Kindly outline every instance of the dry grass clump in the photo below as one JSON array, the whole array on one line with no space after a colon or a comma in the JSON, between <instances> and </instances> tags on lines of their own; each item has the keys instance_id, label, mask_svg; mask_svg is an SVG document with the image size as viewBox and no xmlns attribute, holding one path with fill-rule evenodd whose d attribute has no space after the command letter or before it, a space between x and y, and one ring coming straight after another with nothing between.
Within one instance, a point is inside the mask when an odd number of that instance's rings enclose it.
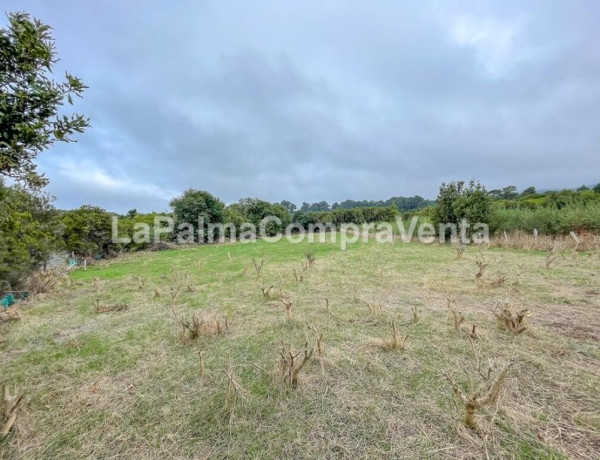
<instances>
[{"instance_id":1,"label":"dry grass clump","mask_svg":"<svg viewBox=\"0 0 600 460\"><path fill-rule=\"evenodd\" d=\"M278 274L279 278L279 282L277 286L274 284L263 285L263 284L259 285L263 298L267 300L280 298L284 293L283 287L284 289L285 282L281 274Z\"/></svg>"},{"instance_id":2,"label":"dry grass clump","mask_svg":"<svg viewBox=\"0 0 600 460\"><path fill-rule=\"evenodd\" d=\"M236 378L231 360L230 358L225 372L227 379L227 384L224 401L225 401L225 409L229 411L229 427L231 431L233 423L236 409L239 402L245 399L244 391L241 385Z\"/></svg>"},{"instance_id":3,"label":"dry grass clump","mask_svg":"<svg viewBox=\"0 0 600 460\"><path fill-rule=\"evenodd\" d=\"M280 358L280 378L285 387L296 388L298 384L298 380L300 372L313 355L314 351L314 348L308 348L308 342L305 342L304 350L296 352L292 349L290 344L281 343Z\"/></svg>"},{"instance_id":4,"label":"dry grass clump","mask_svg":"<svg viewBox=\"0 0 600 460\"><path fill-rule=\"evenodd\" d=\"M515 334L520 334L526 330L528 326L525 326L526 319L533 314L528 309L524 309L518 312L513 310L509 303L505 303L501 310L497 307L493 312L497 320L499 327L504 330L507 330Z\"/></svg>"},{"instance_id":5,"label":"dry grass clump","mask_svg":"<svg viewBox=\"0 0 600 460\"><path fill-rule=\"evenodd\" d=\"M206 312L195 313L191 315L189 319L184 319L177 315L173 306L171 306L174 315L181 328L180 335L182 339L195 340L216 336L221 334L229 328L228 319L226 315L223 324L218 320L212 318L210 314Z\"/></svg>"},{"instance_id":6,"label":"dry grass clump","mask_svg":"<svg viewBox=\"0 0 600 460\"><path fill-rule=\"evenodd\" d=\"M312 325L309 327L315 332L316 338L316 347L318 356L322 356L323 354L323 343L322 341L323 337L323 333L319 333L317 329Z\"/></svg>"},{"instance_id":7,"label":"dry grass clump","mask_svg":"<svg viewBox=\"0 0 600 460\"><path fill-rule=\"evenodd\" d=\"M14 396L10 394L8 386L4 385L3 390L3 400L2 421L0 424L0 442L7 436L15 421L16 421L18 410L23 401L24 394L15 394Z\"/></svg>"},{"instance_id":8,"label":"dry grass clump","mask_svg":"<svg viewBox=\"0 0 600 460\"><path fill-rule=\"evenodd\" d=\"M465 417L464 422L467 427L473 429L478 428L475 419L475 411L492 404L495 404L498 398L500 390L504 381L508 375L511 368L515 362L509 362L502 368L493 381L490 381L491 369L487 376L486 387L486 393L480 394L477 390L465 393L456 382L450 374L446 373L444 375L452 386L454 394L458 397L465 407Z\"/></svg>"},{"instance_id":9,"label":"dry grass clump","mask_svg":"<svg viewBox=\"0 0 600 460\"><path fill-rule=\"evenodd\" d=\"M461 331L462 324L464 323L465 319L464 315L456 309L454 298L450 295L446 295L447 305L447 309L452 315L454 322L454 329L457 334Z\"/></svg>"},{"instance_id":10,"label":"dry grass clump","mask_svg":"<svg viewBox=\"0 0 600 460\"><path fill-rule=\"evenodd\" d=\"M129 306L127 304L105 305L98 299L92 299L92 303L94 307L94 311L98 314L102 313L115 312L119 312L124 311L129 309Z\"/></svg>"},{"instance_id":11,"label":"dry grass clump","mask_svg":"<svg viewBox=\"0 0 600 460\"><path fill-rule=\"evenodd\" d=\"M25 289L32 294L49 293L60 283L64 283L70 285L71 281L68 275L69 269L61 267L62 268L58 268L43 270L39 270L32 273L25 282Z\"/></svg>"},{"instance_id":12,"label":"dry grass clump","mask_svg":"<svg viewBox=\"0 0 600 460\"><path fill-rule=\"evenodd\" d=\"M261 290L262 294L265 299L271 299L272 295L271 293L274 287L274 285L269 285L271 286L261 286Z\"/></svg>"},{"instance_id":13,"label":"dry grass clump","mask_svg":"<svg viewBox=\"0 0 600 460\"><path fill-rule=\"evenodd\" d=\"M261 274L262 269L264 264L264 260L261 260L259 261L253 257L252 262L255 269L256 277L256 279L259 279Z\"/></svg>"},{"instance_id":14,"label":"dry grass clump","mask_svg":"<svg viewBox=\"0 0 600 460\"><path fill-rule=\"evenodd\" d=\"M551 251L548 251L545 261L545 267L546 269L550 269L551 268L551 264L557 259L558 259L559 255L556 254Z\"/></svg>"},{"instance_id":15,"label":"dry grass clump","mask_svg":"<svg viewBox=\"0 0 600 460\"><path fill-rule=\"evenodd\" d=\"M21 319L20 313L18 307L12 307L4 311L0 312L0 324L2 323Z\"/></svg>"},{"instance_id":16,"label":"dry grass clump","mask_svg":"<svg viewBox=\"0 0 600 460\"><path fill-rule=\"evenodd\" d=\"M513 284L516 285L520 285L521 283L521 277L523 273L524 269L524 264L518 264L517 269L515 273L515 280Z\"/></svg>"},{"instance_id":17,"label":"dry grass clump","mask_svg":"<svg viewBox=\"0 0 600 460\"><path fill-rule=\"evenodd\" d=\"M140 276L136 278L136 282L137 280L138 290L143 290L145 286L145 281L146 281L144 276Z\"/></svg>"},{"instance_id":18,"label":"dry grass clump","mask_svg":"<svg viewBox=\"0 0 600 460\"><path fill-rule=\"evenodd\" d=\"M508 280L508 276L505 274L499 274L496 279L490 282L490 286L495 288L503 286L506 282Z\"/></svg>"},{"instance_id":19,"label":"dry grass clump","mask_svg":"<svg viewBox=\"0 0 600 460\"><path fill-rule=\"evenodd\" d=\"M383 342L384 347L394 349L405 350L406 346L406 342L408 338L408 334L401 340L399 340L398 332L396 323L394 318L391 322L392 334L392 338L388 341Z\"/></svg>"},{"instance_id":20,"label":"dry grass clump","mask_svg":"<svg viewBox=\"0 0 600 460\"><path fill-rule=\"evenodd\" d=\"M478 285L484 275L485 269L488 265L489 264L485 263L483 259L478 259L474 262L478 265L478 271L475 275L475 283Z\"/></svg>"},{"instance_id":21,"label":"dry grass clump","mask_svg":"<svg viewBox=\"0 0 600 460\"><path fill-rule=\"evenodd\" d=\"M307 264L308 268L311 268L316 260L313 252L311 251L310 251L306 253L305 256L307 260Z\"/></svg>"},{"instance_id":22,"label":"dry grass clump","mask_svg":"<svg viewBox=\"0 0 600 460\"><path fill-rule=\"evenodd\" d=\"M296 269L296 268L293 269L293 273L294 277L297 282L302 282L304 279L304 273L308 270L309 266L309 262L303 262L300 269Z\"/></svg>"},{"instance_id":23,"label":"dry grass clump","mask_svg":"<svg viewBox=\"0 0 600 460\"><path fill-rule=\"evenodd\" d=\"M459 240L455 242L452 245L456 252L456 259L462 259L463 256L466 248L466 245Z\"/></svg>"},{"instance_id":24,"label":"dry grass clump","mask_svg":"<svg viewBox=\"0 0 600 460\"><path fill-rule=\"evenodd\" d=\"M412 306L412 321L413 323L417 323L419 320L419 316L418 307L416 306Z\"/></svg>"},{"instance_id":25,"label":"dry grass clump","mask_svg":"<svg viewBox=\"0 0 600 460\"><path fill-rule=\"evenodd\" d=\"M373 303L367 302L367 305L369 309L369 313L370 315L375 316L380 314L384 311L383 310L380 303Z\"/></svg>"},{"instance_id":26,"label":"dry grass clump","mask_svg":"<svg viewBox=\"0 0 600 460\"><path fill-rule=\"evenodd\" d=\"M286 316L289 321L293 320L292 319L292 311L293 303L290 301L286 299L281 299L281 301L284 305L286 309Z\"/></svg>"}]
</instances>

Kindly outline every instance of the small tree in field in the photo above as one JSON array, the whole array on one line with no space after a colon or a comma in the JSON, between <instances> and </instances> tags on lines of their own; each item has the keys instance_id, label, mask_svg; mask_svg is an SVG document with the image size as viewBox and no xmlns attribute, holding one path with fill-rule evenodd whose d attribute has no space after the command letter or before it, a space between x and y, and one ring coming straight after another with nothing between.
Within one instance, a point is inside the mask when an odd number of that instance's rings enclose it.
<instances>
[{"instance_id":1,"label":"small tree in field","mask_svg":"<svg viewBox=\"0 0 600 460\"><path fill-rule=\"evenodd\" d=\"M29 186L38 188L46 185L47 179L37 173L34 160L40 152L47 149L56 141L73 142L72 133L83 132L89 125L89 120L77 114L59 116L59 111L65 100L72 105L74 96L80 97L85 87L81 80L67 73L65 82L57 82L51 78L54 64L58 61L50 27L24 13L10 13L8 17L8 27L0 29L0 176L11 177Z\"/></svg>"},{"instance_id":2,"label":"small tree in field","mask_svg":"<svg viewBox=\"0 0 600 460\"><path fill-rule=\"evenodd\" d=\"M173 199L170 203L177 225L184 223L188 223L194 226L194 238L198 239L198 232L207 230L198 228L199 218L202 218L205 224L214 224L223 223L225 206L223 202L208 192L191 189L187 189L181 197Z\"/></svg>"},{"instance_id":3,"label":"small tree in field","mask_svg":"<svg viewBox=\"0 0 600 460\"><path fill-rule=\"evenodd\" d=\"M471 180L467 186L463 181L446 183L442 183L432 217L433 224L437 227L441 224L455 224L458 226L462 219L466 219L471 225L477 223L488 223L491 217L492 212L491 207L491 199L485 188L481 183Z\"/></svg>"}]
</instances>

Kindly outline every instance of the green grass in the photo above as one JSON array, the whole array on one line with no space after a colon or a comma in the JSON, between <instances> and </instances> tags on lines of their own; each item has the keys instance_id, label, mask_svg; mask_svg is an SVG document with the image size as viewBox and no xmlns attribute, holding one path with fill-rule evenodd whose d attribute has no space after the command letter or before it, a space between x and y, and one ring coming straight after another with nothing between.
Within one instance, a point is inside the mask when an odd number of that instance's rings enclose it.
<instances>
[{"instance_id":1,"label":"green grass","mask_svg":"<svg viewBox=\"0 0 600 460\"><path fill-rule=\"evenodd\" d=\"M452 246L360 243L341 251L336 244L278 242L191 247L161 252L133 254L72 273L70 285L62 284L55 292L21 305L21 320L0 326L3 342L0 349L1 381L25 391L27 401L10 435L0 443L0 458L443 458L593 458L600 436L597 419L591 408L600 406L600 356L597 350L600 281L598 253L576 264L571 257L557 260L551 270L544 269L545 253L518 250L469 248L459 261ZM486 407L477 414L478 432L464 428L460 406L442 372L450 372L465 389L481 385L467 331L474 324L478 325L475 346L483 364L494 358L499 365L515 359L518 364L504 386L497 406ZM314 328L323 333L324 355L313 357L302 371L297 389L283 388L278 373L280 341L289 343L298 351L315 344ZM183 319L197 313L222 322L227 314L231 328L223 334L184 341L171 309L171 290L178 288L174 309ZM498 329L490 309L505 300L534 312L528 330L517 337ZM453 295L456 307L468 318L461 333L455 333L444 295ZM401 339L408 334L406 350L390 349L384 344L391 339L391 319L395 317ZM235 405L226 396L229 361L241 392ZM292 270L300 268L309 250L317 260L302 282L295 281ZM476 286L474 258L483 256L489 264L482 284ZM128 304L126 311L97 313L92 302L96 298L104 305ZM293 319L289 321L279 297L293 301ZM500 274L508 274L508 282L494 289L489 285ZM260 288L273 285L273 299L265 299ZM258 279L252 259L266 261ZM368 304L382 306L380 314L370 315ZM418 307L419 322L411 323L413 305ZM515 276L519 264L525 264L518 285ZM200 377L200 349L204 358L204 375Z\"/></svg>"}]
</instances>

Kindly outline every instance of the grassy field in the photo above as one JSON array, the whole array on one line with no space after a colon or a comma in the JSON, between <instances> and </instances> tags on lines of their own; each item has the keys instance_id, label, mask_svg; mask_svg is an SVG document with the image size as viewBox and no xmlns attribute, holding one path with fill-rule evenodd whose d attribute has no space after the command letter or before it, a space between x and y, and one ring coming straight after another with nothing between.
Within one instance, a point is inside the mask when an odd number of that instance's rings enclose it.
<instances>
[{"instance_id":1,"label":"grassy field","mask_svg":"<svg viewBox=\"0 0 600 460\"><path fill-rule=\"evenodd\" d=\"M468 248L460 260L451 246L411 244L355 244L343 252L335 244L281 243L218 245L136 254L76 272L54 292L21 305L21 320L0 326L0 382L25 393L25 403L9 436L0 443L0 458L378 458L599 458L600 448L600 255L564 253L547 270L545 252ZM496 402L477 411L475 431L464 426L464 407L444 374L450 375L465 392L485 393L489 359L496 363L488 385L505 363L515 362ZM300 372L297 387L283 384L280 352L284 343L300 353L295 362L303 359L305 346L316 348L316 335L322 334L322 354L316 350ZM523 334L500 330L491 309L506 302L516 310L528 309L533 313ZM175 314L186 322L194 315L205 320L199 339L185 338ZM309 250L316 260L297 282L297 276ZM483 258L488 265L480 281L475 283L476 259ZM458 332L448 305L466 318ZM392 320L398 329L399 346L391 348ZM252 261L265 261L259 277ZM477 326L475 340L468 339L473 323ZM290 320L282 299L292 303Z\"/></svg>"}]
</instances>

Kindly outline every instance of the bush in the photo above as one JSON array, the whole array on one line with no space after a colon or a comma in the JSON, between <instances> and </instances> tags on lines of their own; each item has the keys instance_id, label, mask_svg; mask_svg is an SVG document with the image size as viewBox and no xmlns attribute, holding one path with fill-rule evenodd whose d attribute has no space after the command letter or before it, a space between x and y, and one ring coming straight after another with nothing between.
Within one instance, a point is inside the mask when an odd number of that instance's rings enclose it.
<instances>
[{"instance_id":1,"label":"bush","mask_svg":"<svg viewBox=\"0 0 600 460\"><path fill-rule=\"evenodd\" d=\"M128 251L133 251L142 250L150 248L152 251L155 238L155 219L158 217L166 217L170 215L163 213L138 214L130 211L127 215L118 217L118 236L131 238L132 242L122 245L116 245L115 250L119 251L123 250ZM148 240L136 242L134 236L141 231L142 227L140 224L147 225L150 230L148 236ZM162 241L168 241L172 240L172 235L165 233L160 234Z\"/></svg>"},{"instance_id":2,"label":"bush","mask_svg":"<svg viewBox=\"0 0 600 460\"><path fill-rule=\"evenodd\" d=\"M514 231L519 230L531 233L536 229L542 234L554 235L567 234L571 231L579 232L583 231L600 232L600 203L591 202L589 203L575 203L564 206L560 209L556 207L541 207L534 209L496 209L493 213L490 225L491 231Z\"/></svg>"},{"instance_id":3,"label":"bush","mask_svg":"<svg viewBox=\"0 0 600 460\"><path fill-rule=\"evenodd\" d=\"M237 203L229 206L228 208L231 216L239 221L239 216L242 216L244 222L248 222L254 224L258 230L263 219L270 216L278 218L281 222L280 224L272 221L268 222L265 228L265 232L267 236L274 236L278 233L283 233L287 225L291 223L292 219L291 215L287 209L280 204L273 204L257 198L244 198Z\"/></svg>"},{"instance_id":4,"label":"bush","mask_svg":"<svg viewBox=\"0 0 600 460\"><path fill-rule=\"evenodd\" d=\"M112 214L99 207L86 205L77 209L64 212L61 216L62 237L67 250L81 256L108 256L111 252L115 251L116 247L112 242Z\"/></svg>"},{"instance_id":5,"label":"bush","mask_svg":"<svg viewBox=\"0 0 600 460\"><path fill-rule=\"evenodd\" d=\"M294 221L300 223L306 228L311 224L332 224L338 227L344 224L356 224L384 222L393 222L398 214L398 211L393 207L363 207L351 209L337 209L332 211L322 212L298 213L294 214Z\"/></svg>"},{"instance_id":6,"label":"bush","mask_svg":"<svg viewBox=\"0 0 600 460\"><path fill-rule=\"evenodd\" d=\"M199 236L200 230L198 227L200 218L204 219L204 224L216 224L223 223L225 204L208 192L191 189L187 189L181 197L174 199L170 202L175 220L176 229L181 224L190 224L193 228L195 242L200 240ZM204 242L207 231L204 227L202 238Z\"/></svg>"},{"instance_id":7,"label":"bush","mask_svg":"<svg viewBox=\"0 0 600 460\"><path fill-rule=\"evenodd\" d=\"M0 180L0 291L8 284L13 287L30 274L32 270L46 262L53 251L60 246L60 240L57 236L57 213L47 195L33 192L18 186L5 187Z\"/></svg>"},{"instance_id":8,"label":"bush","mask_svg":"<svg viewBox=\"0 0 600 460\"><path fill-rule=\"evenodd\" d=\"M437 202L431 217L433 223L436 228L441 224L452 224L459 225L462 219L465 219L472 225L476 223L489 223L492 215L492 200L483 185L472 180L466 187L464 181L444 183L440 186Z\"/></svg>"}]
</instances>

